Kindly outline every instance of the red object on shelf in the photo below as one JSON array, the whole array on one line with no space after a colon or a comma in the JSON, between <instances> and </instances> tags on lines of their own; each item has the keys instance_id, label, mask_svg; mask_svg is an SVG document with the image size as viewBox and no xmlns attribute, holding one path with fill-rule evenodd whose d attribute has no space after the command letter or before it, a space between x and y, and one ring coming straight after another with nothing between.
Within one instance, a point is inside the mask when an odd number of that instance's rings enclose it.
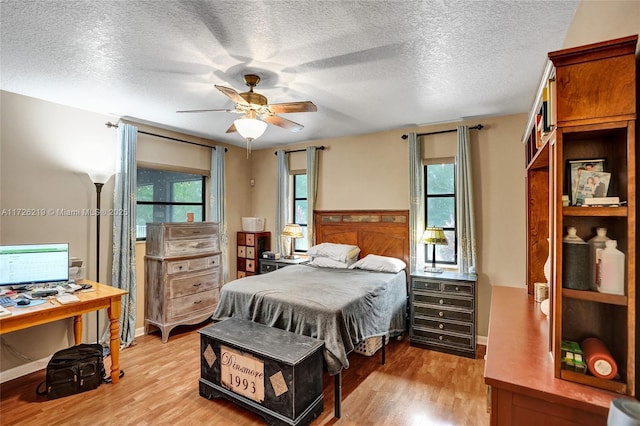
<instances>
[{"instance_id":1,"label":"red object on shelf","mask_svg":"<svg viewBox=\"0 0 640 426\"><path fill-rule=\"evenodd\" d=\"M593 337L584 340L581 345L585 356L589 372L595 376L604 379L613 379L617 374L617 365L615 361L606 346L600 339Z\"/></svg>"}]
</instances>

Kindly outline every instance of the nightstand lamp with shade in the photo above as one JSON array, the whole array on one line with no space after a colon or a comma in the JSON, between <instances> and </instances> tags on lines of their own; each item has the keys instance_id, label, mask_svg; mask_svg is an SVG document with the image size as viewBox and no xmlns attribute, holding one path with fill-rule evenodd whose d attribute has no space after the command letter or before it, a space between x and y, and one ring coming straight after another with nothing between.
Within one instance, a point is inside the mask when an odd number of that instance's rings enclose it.
<instances>
[{"instance_id":1,"label":"nightstand lamp with shade","mask_svg":"<svg viewBox=\"0 0 640 426\"><path fill-rule=\"evenodd\" d=\"M431 267L425 266L425 272L440 273L444 271L440 268L436 268L435 262L436 252L435 254L436 245L447 245L448 243L447 239L442 228L436 227L427 227L422 236L420 242L424 244L430 244L433 246L432 253L432 263Z\"/></svg>"},{"instance_id":2,"label":"nightstand lamp with shade","mask_svg":"<svg viewBox=\"0 0 640 426\"><path fill-rule=\"evenodd\" d=\"M289 253L283 258L288 259L295 259L298 257L294 255L294 238L302 238L304 237L301 226L297 224L286 224L281 234L282 237L288 237L290 244L289 249Z\"/></svg>"}]
</instances>

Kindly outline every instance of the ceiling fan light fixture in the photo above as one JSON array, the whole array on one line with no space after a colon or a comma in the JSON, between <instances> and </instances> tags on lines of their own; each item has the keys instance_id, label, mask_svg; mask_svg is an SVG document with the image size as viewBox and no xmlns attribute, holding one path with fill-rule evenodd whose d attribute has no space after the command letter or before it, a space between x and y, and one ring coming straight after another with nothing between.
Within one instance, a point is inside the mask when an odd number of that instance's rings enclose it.
<instances>
[{"instance_id":1,"label":"ceiling fan light fixture","mask_svg":"<svg viewBox=\"0 0 640 426\"><path fill-rule=\"evenodd\" d=\"M260 137L265 131L267 127L267 123L263 121L257 119L247 118L242 118L234 121L234 124L238 133L244 138L254 140Z\"/></svg>"}]
</instances>

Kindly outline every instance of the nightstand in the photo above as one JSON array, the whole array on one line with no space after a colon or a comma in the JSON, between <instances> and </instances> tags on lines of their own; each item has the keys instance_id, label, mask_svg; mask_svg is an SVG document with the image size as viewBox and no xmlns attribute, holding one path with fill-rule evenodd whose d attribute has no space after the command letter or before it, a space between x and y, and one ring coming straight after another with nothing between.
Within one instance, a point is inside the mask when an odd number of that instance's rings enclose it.
<instances>
[{"instance_id":1,"label":"nightstand","mask_svg":"<svg viewBox=\"0 0 640 426\"><path fill-rule=\"evenodd\" d=\"M282 258L277 260L273 259L265 259L263 258L259 260L259 266L260 264L259 273L262 274L267 273L288 266L298 264L306 264L311 260L307 257L300 257L296 259L286 259Z\"/></svg>"},{"instance_id":2,"label":"nightstand","mask_svg":"<svg viewBox=\"0 0 640 426\"><path fill-rule=\"evenodd\" d=\"M432 273L414 270L411 274L410 297L410 345L473 358L476 354L476 321L475 314L476 292L476 282L477 278L475 274L463 274L447 272L437 273Z\"/></svg>"}]
</instances>

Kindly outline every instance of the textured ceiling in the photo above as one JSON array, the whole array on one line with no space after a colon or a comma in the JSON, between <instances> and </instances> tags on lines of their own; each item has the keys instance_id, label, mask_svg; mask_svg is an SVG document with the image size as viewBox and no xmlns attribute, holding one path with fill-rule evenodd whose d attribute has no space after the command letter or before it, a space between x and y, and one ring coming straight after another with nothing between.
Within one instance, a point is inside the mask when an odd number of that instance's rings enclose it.
<instances>
[{"instance_id":1,"label":"textured ceiling","mask_svg":"<svg viewBox=\"0 0 640 426\"><path fill-rule=\"evenodd\" d=\"M131 120L242 146L244 142L237 133L224 134L237 115L223 112L177 114L175 110L233 108L233 103L214 87L214 83L245 92L243 74L258 73L262 79L256 91L268 97L270 103L311 100L319 111L282 115L306 127L297 134L272 125L255 144L255 148L396 129L416 125L525 112L529 110L548 50L561 49L578 1L430 1L40 1L2 0L0 7L0 89L92 111L124 117Z\"/></svg>"}]
</instances>

